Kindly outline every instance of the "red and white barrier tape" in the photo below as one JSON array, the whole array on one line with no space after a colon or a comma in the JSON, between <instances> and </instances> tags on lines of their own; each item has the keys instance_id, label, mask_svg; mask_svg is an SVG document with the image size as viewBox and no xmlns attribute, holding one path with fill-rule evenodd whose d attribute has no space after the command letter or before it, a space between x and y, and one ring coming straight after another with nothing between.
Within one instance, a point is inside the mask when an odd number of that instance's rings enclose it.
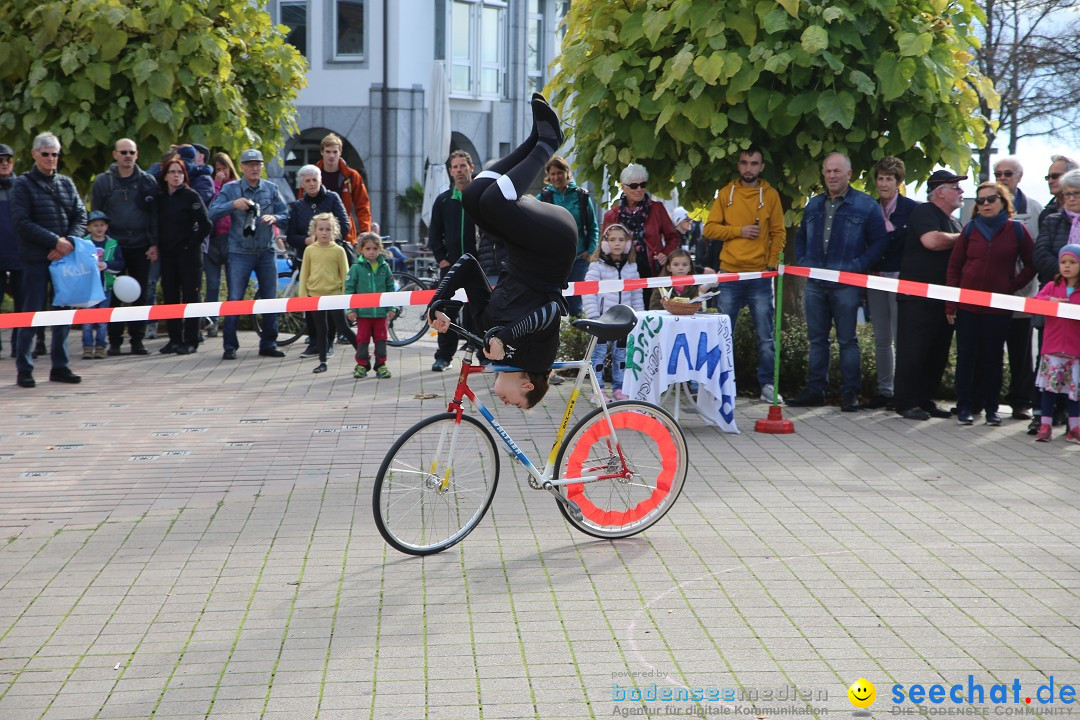
<instances>
[{"instance_id":1,"label":"red and white barrier tape","mask_svg":"<svg viewBox=\"0 0 1080 720\"><path fill-rule=\"evenodd\" d=\"M780 270L786 274L919 297L942 300L976 306L1080 320L1080 306L998 293L994 293L919 282L824 269L795 266L783 266Z\"/></svg>"},{"instance_id":2,"label":"red and white barrier tape","mask_svg":"<svg viewBox=\"0 0 1080 720\"><path fill-rule=\"evenodd\" d=\"M45 311L0 314L0 328L25 327L174 319L359 308L427 305L434 294L433 290L410 292L394 292L295 298L287 298L108 308ZM781 273L919 297L937 299L984 307L1080 320L1080 306L995 293L839 271L788 265L774 271L712 274L638 279L573 282L563 293L567 296L584 295L652 288L693 285L775 277ZM463 291L458 291L458 299L465 299Z\"/></svg>"},{"instance_id":3,"label":"red and white barrier tape","mask_svg":"<svg viewBox=\"0 0 1080 720\"><path fill-rule=\"evenodd\" d=\"M352 308L412 306L427 306L435 290L394 292L295 298L286 298L162 305L44 311L0 314L0 328L31 327L135 321L154 321L201 317L213 317L322 310L346 310ZM634 289L691 285L718 282L726 282L777 276L777 271L763 272L710 274L703 275L639 279L572 282L563 295L583 295ZM459 290L455 298L465 300L464 291Z\"/></svg>"}]
</instances>

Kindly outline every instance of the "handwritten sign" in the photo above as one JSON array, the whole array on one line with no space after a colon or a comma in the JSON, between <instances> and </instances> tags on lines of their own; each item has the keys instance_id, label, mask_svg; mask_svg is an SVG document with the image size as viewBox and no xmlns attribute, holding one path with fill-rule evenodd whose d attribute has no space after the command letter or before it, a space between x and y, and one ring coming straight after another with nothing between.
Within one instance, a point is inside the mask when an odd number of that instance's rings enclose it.
<instances>
[{"instance_id":1,"label":"handwritten sign","mask_svg":"<svg viewBox=\"0 0 1080 720\"><path fill-rule=\"evenodd\" d=\"M660 404L662 394L671 386L685 381L696 381L699 385L697 408L707 423L716 425L728 432L738 432L734 417L736 389L734 371L731 327L728 318L722 315L675 316L661 311L638 313L639 324L628 338L623 391L635 399Z\"/></svg>"}]
</instances>

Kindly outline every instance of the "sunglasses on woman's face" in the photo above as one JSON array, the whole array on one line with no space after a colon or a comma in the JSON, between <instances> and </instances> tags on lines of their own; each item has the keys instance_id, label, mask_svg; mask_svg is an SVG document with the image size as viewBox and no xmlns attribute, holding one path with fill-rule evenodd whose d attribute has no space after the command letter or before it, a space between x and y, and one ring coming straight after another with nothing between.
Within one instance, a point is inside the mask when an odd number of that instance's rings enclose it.
<instances>
[{"instance_id":1,"label":"sunglasses on woman's face","mask_svg":"<svg viewBox=\"0 0 1080 720\"><path fill-rule=\"evenodd\" d=\"M999 199L999 195L989 195L991 196L977 197L975 200L976 205L992 204Z\"/></svg>"},{"instance_id":2,"label":"sunglasses on woman's face","mask_svg":"<svg viewBox=\"0 0 1080 720\"><path fill-rule=\"evenodd\" d=\"M639 183L627 183L626 186L629 189L633 190L642 189L646 189L647 182L643 182Z\"/></svg>"}]
</instances>

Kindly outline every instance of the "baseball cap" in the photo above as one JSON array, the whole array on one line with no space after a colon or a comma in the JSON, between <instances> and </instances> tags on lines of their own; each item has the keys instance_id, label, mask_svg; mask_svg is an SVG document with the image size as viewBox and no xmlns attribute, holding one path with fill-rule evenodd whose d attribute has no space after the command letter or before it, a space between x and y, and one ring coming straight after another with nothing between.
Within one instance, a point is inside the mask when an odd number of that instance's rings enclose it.
<instances>
[{"instance_id":1,"label":"baseball cap","mask_svg":"<svg viewBox=\"0 0 1080 720\"><path fill-rule=\"evenodd\" d=\"M185 145L178 148L177 152L184 160L189 161L194 161L195 157L195 148L189 145Z\"/></svg>"},{"instance_id":2,"label":"baseball cap","mask_svg":"<svg viewBox=\"0 0 1080 720\"><path fill-rule=\"evenodd\" d=\"M933 173L928 180L928 187L931 191L940 185L945 184L952 183L968 179L968 175L957 175L951 171L947 170L938 170Z\"/></svg>"},{"instance_id":3,"label":"baseball cap","mask_svg":"<svg viewBox=\"0 0 1080 720\"><path fill-rule=\"evenodd\" d=\"M88 219L88 223L98 220L102 220L109 223L109 218L105 212L98 210L94 210L89 213Z\"/></svg>"},{"instance_id":4,"label":"baseball cap","mask_svg":"<svg viewBox=\"0 0 1080 720\"><path fill-rule=\"evenodd\" d=\"M0 144L0 156L9 156L13 157L15 155L9 145L4 144Z\"/></svg>"},{"instance_id":5,"label":"baseball cap","mask_svg":"<svg viewBox=\"0 0 1080 720\"><path fill-rule=\"evenodd\" d=\"M689 218L688 213L684 207L680 206L675 208L672 215L672 220L674 225L677 225L683 221Z\"/></svg>"},{"instance_id":6,"label":"baseball cap","mask_svg":"<svg viewBox=\"0 0 1080 720\"><path fill-rule=\"evenodd\" d=\"M204 145L196 143L191 143L191 145L197 152L202 154L206 160L210 160L210 151L208 147Z\"/></svg>"},{"instance_id":7,"label":"baseball cap","mask_svg":"<svg viewBox=\"0 0 1080 720\"><path fill-rule=\"evenodd\" d=\"M240 160L241 164L249 162L263 162L264 160L262 153L256 149L247 149L242 152Z\"/></svg>"}]
</instances>

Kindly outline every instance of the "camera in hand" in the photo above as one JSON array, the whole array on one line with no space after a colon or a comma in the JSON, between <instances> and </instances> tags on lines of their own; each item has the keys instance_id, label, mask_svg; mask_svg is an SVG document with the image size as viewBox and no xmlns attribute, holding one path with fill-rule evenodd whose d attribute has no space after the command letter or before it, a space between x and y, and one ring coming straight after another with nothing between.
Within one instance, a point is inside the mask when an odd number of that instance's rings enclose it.
<instances>
[{"instance_id":1,"label":"camera in hand","mask_svg":"<svg viewBox=\"0 0 1080 720\"><path fill-rule=\"evenodd\" d=\"M261 212L261 206L256 202L249 199L249 208L246 213L243 230L243 235L248 237L255 236Z\"/></svg>"}]
</instances>

